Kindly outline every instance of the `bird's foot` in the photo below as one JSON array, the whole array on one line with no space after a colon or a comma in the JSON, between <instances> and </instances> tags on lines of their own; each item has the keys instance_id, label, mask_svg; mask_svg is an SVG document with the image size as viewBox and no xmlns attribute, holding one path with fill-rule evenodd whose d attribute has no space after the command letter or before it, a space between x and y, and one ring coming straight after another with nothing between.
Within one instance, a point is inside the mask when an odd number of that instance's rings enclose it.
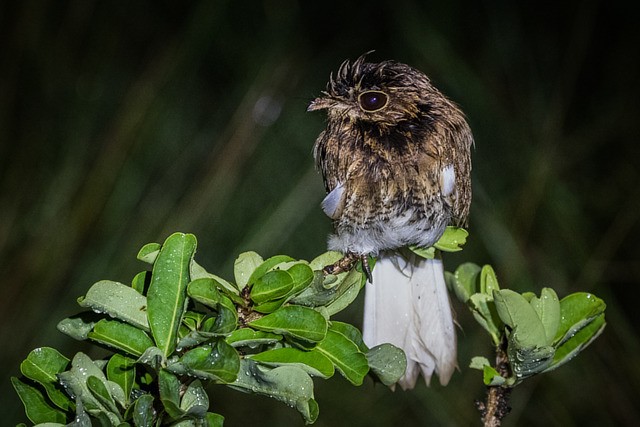
<instances>
[{"instance_id":1,"label":"bird's foot","mask_svg":"<svg viewBox=\"0 0 640 427\"><path fill-rule=\"evenodd\" d=\"M327 266L322 270L326 274L338 274L344 272L349 271L354 268L357 261L361 261L363 271L368 281L372 284L372 278L371 269L368 260L368 256L366 255L357 254L352 252L347 252L344 257L340 259L333 264Z\"/></svg>"}]
</instances>

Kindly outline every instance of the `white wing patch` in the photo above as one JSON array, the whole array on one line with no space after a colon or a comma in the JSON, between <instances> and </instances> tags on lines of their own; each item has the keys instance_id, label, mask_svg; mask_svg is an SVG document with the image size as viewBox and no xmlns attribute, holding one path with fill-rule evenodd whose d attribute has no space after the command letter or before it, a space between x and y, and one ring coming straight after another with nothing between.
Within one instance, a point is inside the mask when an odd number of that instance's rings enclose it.
<instances>
[{"instance_id":1,"label":"white wing patch","mask_svg":"<svg viewBox=\"0 0 640 427\"><path fill-rule=\"evenodd\" d=\"M451 164L444 167L441 173L441 187L442 195L446 197L452 194L455 188L456 175L454 168L452 164Z\"/></svg>"},{"instance_id":2,"label":"white wing patch","mask_svg":"<svg viewBox=\"0 0 640 427\"><path fill-rule=\"evenodd\" d=\"M343 199L344 191L344 185L340 183L325 197L321 204L322 209L326 215L333 219L335 219L338 215L339 208Z\"/></svg>"}]
</instances>

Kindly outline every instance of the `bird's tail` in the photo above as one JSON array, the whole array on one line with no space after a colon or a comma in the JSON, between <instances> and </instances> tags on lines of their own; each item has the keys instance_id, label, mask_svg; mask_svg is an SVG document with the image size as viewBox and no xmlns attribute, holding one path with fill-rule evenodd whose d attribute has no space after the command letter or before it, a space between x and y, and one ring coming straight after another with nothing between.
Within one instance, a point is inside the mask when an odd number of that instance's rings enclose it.
<instances>
[{"instance_id":1,"label":"bird's tail","mask_svg":"<svg viewBox=\"0 0 640 427\"><path fill-rule=\"evenodd\" d=\"M403 349L407 357L407 367L405 375L398 382L404 390L414 388L420 371L428 384L433 373L437 374L442 385L446 385L457 366L456 338L453 317L444 277L444 269L441 259L424 259L412 253L406 257L396 252L384 252L378 259L373 270L373 283L368 283L365 298L363 337L366 344L371 347L384 343L390 343Z\"/></svg>"}]
</instances>

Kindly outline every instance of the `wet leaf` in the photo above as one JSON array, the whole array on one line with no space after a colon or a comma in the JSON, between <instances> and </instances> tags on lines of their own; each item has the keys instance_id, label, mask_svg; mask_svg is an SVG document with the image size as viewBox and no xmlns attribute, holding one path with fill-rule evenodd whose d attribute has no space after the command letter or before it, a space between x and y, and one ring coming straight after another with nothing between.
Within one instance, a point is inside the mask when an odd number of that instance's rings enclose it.
<instances>
[{"instance_id":1,"label":"wet leaf","mask_svg":"<svg viewBox=\"0 0 640 427\"><path fill-rule=\"evenodd\" d=\"M158 373L158 379L160 399L166 412L171 419L177 419L184 415L184 411L180 407L180 390L181 384L177 377L172 373L162 368Z\"/></svg>"},{"instance_id":2,"label":"wet leaf","mask_svg":"<svg viewBox=\"0 0 640 427\"><path fill-rule=\"evenodd\" d=\"M77 340L84 340L88 339L88 333L91 332L96 323L103 318L103 317L93 312L84 312L77 315L64 319L58 323L57 328L59 331Z\"/></svg>"},{"instance_id":3,"label":"wet leaf","mask_svg":"<svg viewBox=\"0 0 640 427\"><path fill-rule=\"evenodd\" d=\"M152 333L156 343L157 347L161 349L167 358L176 349L178 332L185 306L187 284L190 280L189 271L189 266L195 252L197 243L195 236L189 234L175 233L167 238L154 264L151 282L147 293L148 317Z\"/></svg>"},{"instance_id":4,"label":"wet leaf","mask_svg":"<svg viewBox=\"0 0 640 427\"><path fill-rule=\"evenodd\" d=\"M267 259L259 265L252 271L247 283L250 286L256 283L263 276L277 265L282 263L294 261L294 259L286 255L277 255Z\"/></svg>"},{"instance_id":5,"label":"wet leaf","mask_svg":"<svg viewBox=\"0 0 640 427\"><path fill-rule=\"evenodd\" d=\"M283 366L271 369L261 365L250 359L242 359L238 377L231 387L247 392L257 393L271 397L297 409L303 417L307 423L313 423L317 418L319 412L317 404L313 398L313 382L310 376L301 368L294 366Z\"/></svg>"},{"instance_id":6,"label":"wet leaf","mask_svg":"<svg viewBox=\"0 0 640 427\"><path fill-rule=\"evenodd\" d=\"M135 427L151 427L154 425L155 417L155 411L153 407L154 397L149 394L144 394L136 400L134 405L133 420Z\"/></svg>"},{"instance_id":7,"label":"wet leaf","mask_svg":"<svg viewBox=\"0 0 640 427\"><path fill-rule=\"evenodd\" d=\"M119 385L123 390L126 402L128 402L135 383L136 368L134 359L122 355L116 352L109 360L106 370L107 379Z\"/></svg>"},{"instance_id":8,"label":"wet leaf","mask_svg":"<svg viewBox=\"0 0 640 427\"><path fill-rule=\"evenodd\" d=\"M435 248L440 250L444 252L454 252L461 251L463 248L462 247L466 242L468 236L468 232L463 228L451 226L447 226L443 234L440 238L434 245Z\"/></svg>"},{"instance_id":9,"label":"wet leaf","mask_svg":"<svg viewBox=\"0 0 640 427\"><path fill-rule=\"evenodd\" d=\"M305 351L294 348L280 348L261 352L250 357L254 360L273 367L291 365L298 366L310 375L325 378L331 377L334 373L334 366L331 360L317 350Z\"/></svg>"},{"instance_id":10,"label":"wet leaf","mask_svg":"<svg viewBox=\"0 0 640 427\"><path fill-rule=\"evenodd\" d=\"M493 292L496 309L502 321L512 329L511 340L521 348L529 349L546 345L547 341L543 324L534 309L524 297L518 293L508 289Z\"/></svg>"},{"instance_id":11,"label":"wet leaf","mask_svg":"<svg viewBox=\"0 0 640 427\"><path fill-rule=\"evenodd\" d=\"M459 300L466 303L472 295L478 292L478 282L481 269L478 265L471 263L464 263L458 267L453 275L448 281L448 283ZM488 295L492 298L492 295Z\"/></svg>"},{"instance_id":12,"label":"wet leaf","mask_svg":"<svg viewBox=\"0 0 640 427\"><path fill-rule=\"evenodd\" d=\"M235 347L240 347L244 346L252 348L255 348L260 345L265 345L272 344L279 341L283 338L281 335L261 331L257 331L249 328L241 328L243 329L238 329L231 333L226 339L227 343Z\"/></svg>"},{"instance_id":13,"label":"wet leaf","mask_svg":"<svg viewBox=\"0 0 640 427\"><path fill-rule=\"evenodd\" d=\"M78 299L79 306L90 308L98 313L105 313L112 317L119 319L141 329L149 331L149 325L147 319L147 298L131 287L118 282L104 280L96 283L91 287L85 296Z\"/></svg>"},{"instance_id":14,"label":"wet leaf","mask_svg":"<svg viewBox=\"0 0 640 427\"><path fill-rule=\"evenodd\" d=\"M109 320L103 319L95 324L93 331L88 333L88 338L98 342L115 348L137 357L141 356L146 350L154 344L150 337L143 331L131 325L115 320Z\"/></svg>"},{"instance_id":15,"label":"wet leaf","mask_svg":"<svg viewBox=\"0 0 640 427\"><path fill-rule=\"evenodd\" d=\"M237 377L240 361L237 351L223 340L219 340L209 345L203 345L190 350L180 357L179 362L168 366L168 369L175 373L192 375L201 378L214 380L225 383L233 382Z\"/></svg>"},{"instance_id":16,"label":"wet leaf","mask_svg":"<svg viewBox=\"0 0 640 427\"><path fill-rule=\"evenodd\" d=\"M544 328L547 339L545 344L550 345L554 339L560 323L560 304L557 296L554 290L550 288L543 288L540 297L533 296L529 301L530 305L532 306L540 319Z\"/></svg>"},{"instance_id":17,"label":"wet leaf","mask_svg":"<svg viewBox=\"0 0 640 427\"><path fill-rule=\"evenodd\" d=\"M407 361L404 351L399 348L387 343L372 347L366 354L366 358L371 372L386 386L391 386L397 382L405 374Z\"/></svg>"},{"instance_id":18,"label":"wet leaf","mask_svg":"<svg viewBox=\"0 0 640 427\"><path fill-rule=\"evenodd\" d=\"M293 338L313 342L317 342L322 340L325 336L327 329L327 322L323 316L315 310L305 307L292 305L283 307L274 312L263 317L248 324L251 328L268 332L289 336Z\"/></svg>"},{"instance_id":19,"label":"wet leaf","mask_svg":"<svg viewBox=\"0 0 640 427\"><path fill-rule=\"evenodd\" d=\"M157 257L161 247L161 245L157 243L148 243L142 247L139 251L137 255L137 259L141 261L145 262L149 264L153 264Z\"/></svg>"},{"instance_id":20,"label":"wet leaf","mask_svg":"<svg viewBox=\"0 0 640 427\"><path fill-rule=\"evenodd\" d=\"M223 291L229 295L239 296L239 291L237 287L231 283L220 277L214 274L208 272L193 259L190 265L190 275L192 280L203 278L208 278L213 280L218 289Z\"/></svg>"}]
</instances>

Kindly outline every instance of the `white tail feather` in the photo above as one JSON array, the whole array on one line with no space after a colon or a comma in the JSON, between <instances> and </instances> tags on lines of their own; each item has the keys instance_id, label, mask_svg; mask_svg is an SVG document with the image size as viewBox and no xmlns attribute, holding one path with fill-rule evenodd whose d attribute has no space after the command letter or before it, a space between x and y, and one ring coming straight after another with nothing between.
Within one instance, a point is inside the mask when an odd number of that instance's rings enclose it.
<instances>
[{"instance_id":1,"label":"white tail feather","mask_svg":"<svg viewBox=\"0 0 640 427\"><path fill-rule=\"evenodd\" d=\"M414 388L420 371L428 384L433 373L437 374L441 384L446 385L457 365L456 337L452 312L444 278L444 269L441 259L425 259L412 254L407 258L393 252L380 254L373 270L373 284L367 284L364 316L363 337L366 344L371 347L384 343L390 343L403 349L407 357L407 371L398 383L404 390Z\"/></svg>"}]
</instances>

